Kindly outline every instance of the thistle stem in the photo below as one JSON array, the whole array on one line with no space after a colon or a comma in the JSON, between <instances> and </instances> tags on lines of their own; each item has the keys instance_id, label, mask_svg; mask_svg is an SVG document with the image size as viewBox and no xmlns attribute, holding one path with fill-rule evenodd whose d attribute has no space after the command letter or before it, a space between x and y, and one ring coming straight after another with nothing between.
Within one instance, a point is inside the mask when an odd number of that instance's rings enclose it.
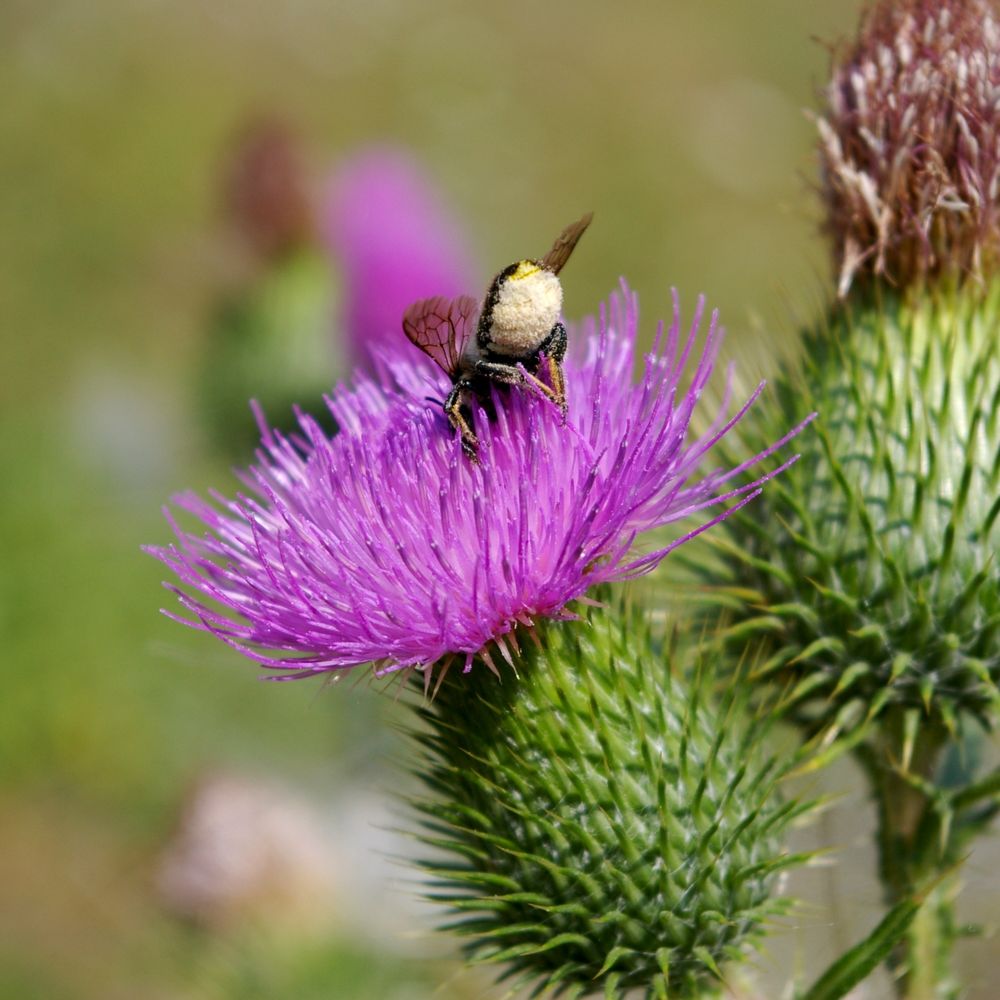
<instances>
[{"instance_id":1,"label":"thistle stem","mask_svg":"<svg viewBox=\"0 0 1000 1000\"><path fill-rule=\"evenodd\" d=\"M935 888L917 914L905 940L908 964L906 976L899 983L907 1000L951 1000L959 995L951 971L951 951L954 935L953 905L950 892L944 884Z\"/></svg>"},{"instance_id":2,"label":"thistle stem","mask_svg":"<svg viewBox=\"0 0 1000 1000\"><path fill-rule=\"evenodd\" d=\"M948 736L944 728L927 722L915 742L907 770L902 769L900 750L902 734L902 715L890 712L878 743L859 749L858 756L870 778L877 809L877 841L879 852L879 871L888 907L926 890L927 885L944 876L953 864L946 835L927 789L933 778ZM944 882L932 889L907 933L889 960L899 1000L952 1000L958 995L951 969L951 954L954 937L953 891Z\"/></svg>"}]
</instances>

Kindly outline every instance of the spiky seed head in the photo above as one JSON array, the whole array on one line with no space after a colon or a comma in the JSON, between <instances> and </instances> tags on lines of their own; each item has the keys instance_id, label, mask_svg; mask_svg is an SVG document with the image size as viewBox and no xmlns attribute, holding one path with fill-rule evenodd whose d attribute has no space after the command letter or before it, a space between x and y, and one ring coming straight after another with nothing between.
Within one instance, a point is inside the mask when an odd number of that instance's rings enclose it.
<instances>
[{"instance_id":1,"label":"spiky seed head","mask_svg":"<svg viewBox=\"0 0 1000 1000\"><path fill-rule=\"evenodd\" d=\"M910 714L911 726L926 722L952 727L963 713L995 721L1000 680L1000 399L1000 287L994 281L985 298L973 287L947 293L846 303L834 309L829 328L805 336L805 370L779 379L780 414L773 411L756 430L766 437L769 418L779 424L816 408L816 433L802 438L803 457L761 504L741 517L729 533L738 582L751 595L738 608L730 639L741 649L751 637L762 637L769 653L757 674L779 680L802 721L846 731L889 708Z\"/></svg>"},{"instance_id":2,"label":"spiky seed head","mask_svg":"<svg viewBox=\"0 0 1000 1000\"><path fill-rule=\"evenodd\" d=\"M901 287L933 274L983 274L996 269L1000 240L997 224L1000 205L1000 18L995 0L879 0L865 9L856 41L835 53L832 77L825 91L825 109L817 120L828 229L833 239L840 293L845 295L853 280L880 276Z\"/></svg>"},{"instance_id":3,"label":"spiky seed head","mask_svg":"<svg viewBox=\"0 0 1000 1000\"><path fill-rule=\"evenodd\" d=\"M417 773L431 792L416 803L424 819L424 841L435 854L421 864L432 879L430 895L450 906L457 917L449 927L465 937L472 958L506 964L508 977L580 996L598 991L615 998L634 988L649 996L700 997L717 985L721 962L743 955L766 915L784 907L771 898L777 873L793 861L780 848L785 827L805 807L782 801L774 789L784 769L762 750L762 729L742 716L735 701L718 710L707 697L706 683L684 681L685 652L669 657L655 647L639 615L618 606L592 612L586 621L546 625L538 646L528 643L518 662L519 677L505 672L502 682L487 671L445 678L434 702L424 707Z\"/></svg>"}]
</instances>

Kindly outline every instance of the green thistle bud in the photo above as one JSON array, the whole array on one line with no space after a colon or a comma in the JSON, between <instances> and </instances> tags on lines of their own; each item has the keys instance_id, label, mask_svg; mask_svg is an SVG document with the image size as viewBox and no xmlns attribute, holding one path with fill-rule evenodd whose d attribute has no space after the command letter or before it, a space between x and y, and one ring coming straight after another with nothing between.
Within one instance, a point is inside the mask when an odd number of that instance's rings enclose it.
<instances>
[{"instance_id":1,"label":"green thistle bud","mask_svg":"<svg viewBox=\"0 0 1000 1000\"><path fill-rule=\"evenodd\" d=\"M297 133L281 120L263 119L249 122L235 139L223 165L221 191L224 221L232 239L233 263L240 266L231 288L222 294L207 327L200 382L201 410L212 441L243 465L260 441L260 429L247 401L255 398L278 429L296 429L293 407L298 403L322 417L327 411L320 401L334 380L335 362L331 326L337 295L334 270L316 241L313 194L306 152Z\"/></svg>"},{"instance_id":2,"label":"green thistle bud","mask_svg":"<svg viewBox=\"0 0 1000 1000\"><path fill-rule=\"evenodd\" d=\"M330 325L335 305L336 290L329 262L315 250L302 248L274 261L251 283L223 298L210 326L202 366L200 393L205 422L215 443L241 462L251 456L260 439L260 430L247 402L255 397L278 429L296 427L293 406L300 403L321 416L327 411L321 402L322 394L329 390L335 366Z\"/></svg>"},{"instance_id":3,"label":"green thistle bud","mask_svg":"<svg viewBox=\"0 0 1000 1000\"><path fill-rule=\"evenodd\" d=\"M416 771L433 794L416 802L425 824L421 839L443 855L421 863L434 880L432 894L460 916L450 928L465 936L471 958L505 964L520 984L554 988L578 996L601 990L614 998L635 987L652 997L696 997L716 989L721 962L742 956L766 915L784 907L770 897L777 873L799 859L782 853L780 843L788 822L806 808L776 796L775 786L787 769L761 750L762 726L743 718L734 698L719 712L706 700L705 681L692 684L670 671L639 614L617 608L591 613L586 621L545 625L539 646L526 648L518 663L519 676L499 680L479 664L469 676L445 678L437 695L421 712L428 728L416 736L423 750Z\"/></svg>"},{"instance_id":4,"label":"green thistle bud","mask_svg":"<svg viewBox=\"0 0 1000 1000\"><path fill-rule=\"evenodd\" d=\"M787 711L834 754L852 748L864 766L877 807L879 870L888 902L898 907L942 882L983 820L957 820L954 807L984 794L965 758L959 794L941 786L942 762L968 732L967 717L991 726L1000 706L1000 376L1000 100L1000 21L996 0L877 0L865 9L857 38L838 53L819 126L827 230L832 239L840 299L823 327L804 333L802 367L779 376L780 423L818 410L814 433L801 438L802 459L755 505L727 523L737 586L719 592L735 612L727 639L738 652L752 636L761 638L766 651L755 676L780 683ZM948 963L956 932L949 889L938 889L888 956L899 996L944 998L956 995Z\"/></svg>"},{"instance_id":5,"label":"green thistle bud","mask_svg":"<svg viewBox=\"0 0 1000 1000\"><path fill-rule=\"evenodd\" d=\"M788 684L788 700L802 720L835 735L894 707L893 729L902 733L904 766L922 721L950 731L964 712L989 722L997 703L1000 674L1000 569L995 558L1000 491L1000 357L997 353L1000 291L994 275L1000 259L1000 20L994 0L882 0L865 9L858 37L838 53L819 125L828 232L832 235L842 297L823 328L804 334L802 370L780 376L781 422L818 410L815 432L802 438L803 458L755 507L730 526L740 560L738 585L749 589L749 601L737 610L734 641L763 633L772 643L761 671Z\"/></svg>"},{"instance_id":6,"label":"green thistle bud","mask_svg":"<svg viewBox=\"0 0 1000 1000\"><path fill-rule=\"evenodd\" d=\"M737 611L730 638L742 644L752 634L769 639L769 653L758 675L768 674L788 685L788 700L805 720L845 730L893 705L911 713L911 728L926 717L951 729L961 712L988 720L996 708L1000 678L1000 569L996 557L1000 532L1000 362L996 332L1000 325L1000 285L993 284L985 298L978 289L947 290L850 302L835 308L828 327L805 336L803 371L779 378L780 413L773 414L774 427L818 409L815 432L801 437L802 459L730 526L739 584L751 593Z\"/></svg>"}]
</instances>

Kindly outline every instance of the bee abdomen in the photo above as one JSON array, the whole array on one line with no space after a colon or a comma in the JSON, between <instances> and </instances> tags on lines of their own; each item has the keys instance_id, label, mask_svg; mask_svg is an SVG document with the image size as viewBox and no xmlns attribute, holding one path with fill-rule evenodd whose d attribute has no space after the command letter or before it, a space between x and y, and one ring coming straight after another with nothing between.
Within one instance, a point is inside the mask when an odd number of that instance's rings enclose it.
<instances>
[{"instance_id":1,"label":"bee abdomen","mask_svg":"<svg viewBox=\"0 0 1000 1000\"><path fill-rule=\"evenodd\" d=\"M488 296L479 333L480 344L493 353L509 357L524 358L534 353L558 321L562 305L562 287L557 276L533 261L522 261L502 271L495 281Z\"/></svg>"}]
</instances>

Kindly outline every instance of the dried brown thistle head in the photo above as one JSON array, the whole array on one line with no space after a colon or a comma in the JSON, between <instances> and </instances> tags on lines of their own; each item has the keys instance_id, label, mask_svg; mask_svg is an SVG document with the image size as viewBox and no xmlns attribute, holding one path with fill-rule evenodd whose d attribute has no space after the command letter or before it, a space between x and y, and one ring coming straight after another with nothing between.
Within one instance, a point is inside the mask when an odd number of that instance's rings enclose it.
<instances>
[{"instance_id":1,"label":"dried brown thistle head","mask_svg":"<svg viewBox=\"0 0 1000 1000\"><path fill-rule=\"evenodd\" d=\"M995 0L880 0L864 12L856 41L834 54L834 68L825 92L826 113L817 117L828 229L833 239L840 295L845 295L853 281L879 277L901 287L937 273L981 277L1000 260L1000 16Z\"/></svg>"},{"instance_id":2,"label":"dried brown thistle head","mask_svg":"<svg viewBox=\"0 0 1000 1000\"><path fill-rule=\"evenodd\" d=\"M312 237L313 217L312 194L302 145L296 133L280 119L260 118L249 123L236 138L224 169L223 193L227 215L238 232L256 254L264 260L275 258L306 243Z\"/></svg>"}]
</instances>

